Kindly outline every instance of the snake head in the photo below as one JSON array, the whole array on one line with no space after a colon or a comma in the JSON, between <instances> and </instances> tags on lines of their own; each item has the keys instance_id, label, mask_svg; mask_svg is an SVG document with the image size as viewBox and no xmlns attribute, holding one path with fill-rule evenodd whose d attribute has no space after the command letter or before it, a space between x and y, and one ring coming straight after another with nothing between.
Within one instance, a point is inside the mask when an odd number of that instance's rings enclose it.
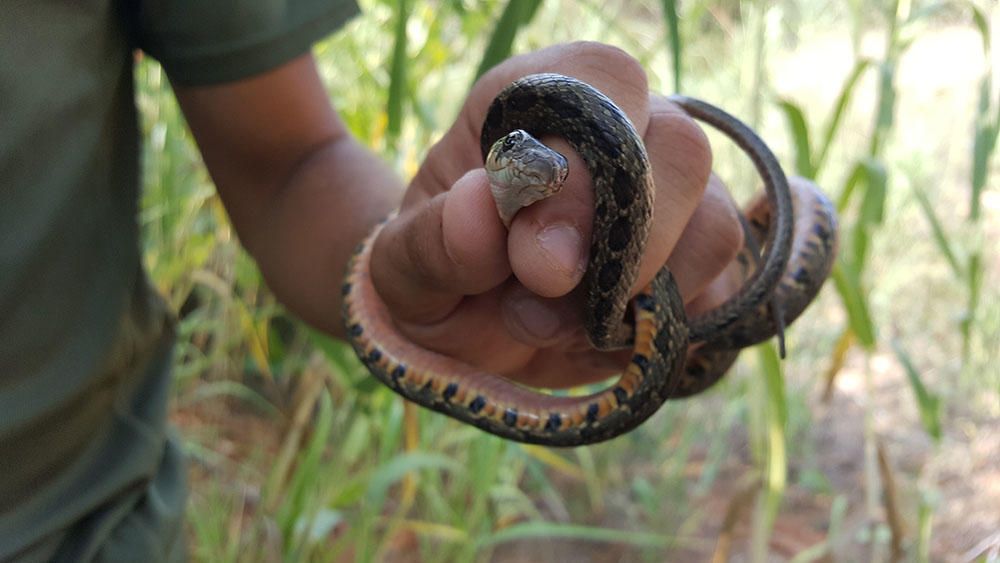
<instances>
[{"instance_id":1,"label":"snake head","mask_svg":"<svg viewBox=\"0 0 1000 563\"><path fill-rule=\"evenodd\" d=\"M491 147L486 158L485 167L490 183L491 191L496 202L499 215L505 226L509 228L511 221L519 209L551 196L560 191L568 174L568 161L564 156L546 146L526 132L519 129L511 132L497 140Z\"/></svg>"}]
</instances>

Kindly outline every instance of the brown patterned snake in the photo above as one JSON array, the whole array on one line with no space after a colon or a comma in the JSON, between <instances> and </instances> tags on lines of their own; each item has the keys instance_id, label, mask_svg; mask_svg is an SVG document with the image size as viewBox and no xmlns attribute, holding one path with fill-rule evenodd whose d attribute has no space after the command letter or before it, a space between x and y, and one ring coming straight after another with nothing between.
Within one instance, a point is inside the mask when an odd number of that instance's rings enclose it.
<instances>
[{"instance_id":1,"label":"brown patterned snake","mask_svg":"<svg viewBox=\"0 0 1000 563\"><path fill-rule=\"evenodd\" d=\"M605 96L585 83L558 74L539 74L519 79L495 97L482 127L481 148L505 225L520 206L555 193L566 175L565 160L531 138L550 134L564 138L585 161L595 189L595 215L589 263L584 278L585 326L592 344L600 350L632 347L632 359L612 386L587 396L555 396L521 386L457 360L417 346L399 332L373 286L368 272L372 247L378 228L363 242L350 265L343 289L346 330L359 358L379 380L408 399L507 439L556 446L573 446L603 441L633 429L656 411L665 400L695 394L714 384L727 370L743 347L771 338L794 320L815 296L828 274L836 251L836 218L830 202L817 190L791 189L773 154L751 129L718 108L694 99L677 96L670 98L690 115L724 132L749 155L765 184L766 196L751 208L746 226L748 244L741 257L749 275L740 291L716 309L689 320L671 273L665 266L646 287L629 299L649 230L653 193L650 166L642 141L625 115Z\"/></svg>"}]
</instances>

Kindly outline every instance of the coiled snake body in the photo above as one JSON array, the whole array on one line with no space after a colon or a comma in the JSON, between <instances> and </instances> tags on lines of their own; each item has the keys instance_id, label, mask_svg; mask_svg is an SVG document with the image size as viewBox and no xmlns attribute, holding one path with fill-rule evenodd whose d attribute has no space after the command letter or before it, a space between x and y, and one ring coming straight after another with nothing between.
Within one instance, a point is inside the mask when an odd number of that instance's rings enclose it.
<instances>
[{"instance_id":1,"label":"coiled snake body","mask_svg":"<svg viewBox=\"0 0 1000 563\"><path fill-rule=\"evenodd\" d=\"M649 162L643 144L626 116L605 96L585 83L561 75L541 74L521 78L499 94L490 107L482 129L481 146L488 169L525 136L556 135L565 139L582 157L592 177L595 193L595 215L589 264L585 274L585 326L593 346L603 350L632 346L632 357L619 379L607 389L581 397L554 396L517 385L502 377L415 345L399 333L372 285L367 269L377 228L359 248L350 265L343 289L346 330L358 357L378 379L408 399L508 439L555 446L571 446L599 442L627 432L648 418L668 399L689 396L708 388L724 375L741 348L770 338L792 322L815 296L828 275L836 250L836 218L830 202L819 191L799 189L793 194L775 157L753 131L718 108L697 100L678 96L670 98L690 115L713 126L734 140L752 159L765 184L766 196L751 207L745 224L747 245L741 256L748 276L741 290L721 306L697 318L686 320L682 301L670 271L665 266L646 287L629 300L649 230L653 191ZM512 212L499 205L505 223ZM626 308L632 303L633 314L627 318Z\"/></svg>"}]
</instances>

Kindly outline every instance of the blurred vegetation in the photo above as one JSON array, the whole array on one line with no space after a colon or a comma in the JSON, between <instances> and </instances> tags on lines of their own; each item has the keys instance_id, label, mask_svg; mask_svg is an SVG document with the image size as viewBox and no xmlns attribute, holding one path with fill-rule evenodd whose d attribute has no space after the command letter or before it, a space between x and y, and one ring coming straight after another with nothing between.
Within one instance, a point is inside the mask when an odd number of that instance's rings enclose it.
<instances>
[{"instance_id":1,"label":"blurred vegetation","mask_svg":"<svg viewBox=\"0 0 1000 563\"><path fill-rule=\"evenodd\" d=\"M841 211L841 253L831 283L789 334L790 358L780 363L770 343L747 352L726 380L704 396L667 406L640 429L611 443L568 451L511 444L403 403L366 374L344 345L310 330L282 311L233 234L158 65L145 59L136 72L145 139L144 251L153 279L181 315L173 416L192 460L191 543L195 560L443 561L498 560L662 560L666 557L725 560L738 551L753 560L932 560L964 553L969 561L1000 550L995 511L978 520L947 476L970 479L977 467L997 472L1000 407L1000 260L1000 194L993 185L1000 104L994 77L996 2L755 0L629 1L363 0L363 15L314 50L334 103L355 135L408 177L454 116L474 78L510 54L584 38L619 45L645 64L654 91L685 90L742 116L771 143L790 171L815 180L829 192ZM739 151L712 134L716 169L740 199L757 189L752 170Z\"/></svg>"}]
</instances>

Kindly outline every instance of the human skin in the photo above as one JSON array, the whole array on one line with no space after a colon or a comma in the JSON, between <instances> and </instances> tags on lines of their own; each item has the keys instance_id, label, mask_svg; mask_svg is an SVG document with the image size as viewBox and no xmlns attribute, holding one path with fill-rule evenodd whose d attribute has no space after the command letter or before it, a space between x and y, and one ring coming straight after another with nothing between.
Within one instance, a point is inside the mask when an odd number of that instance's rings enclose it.
<instances>
[{"instance_id":1,"label":"human skin","mask_svg":"<svg viewBox=\"0 0 1000 563\"><path fill-rule=\"evenodd\" d=\"M579 300L573 293L585 270L593 213L593 190L583 161L560 139L541 139L568 157L571 171L562 192L519 212L507 232L498 216L481 163L479 129L493 96L518 77L539 72L555 72L581 78L606 94L622 108L643 138L651 159L656 194L653 223L635 289L645 285L665 263L673 270L690 315L714 307L734 291L737 281L731 264L743 241L735 206L721 182L711 174L711 151L702 129L663 96L650 95L644 71L636 61L618 49L595 43L572 43L515 57L490 70L472 89L452 127L431 150L407 189L382 161L352 138L328 100L309 54L262 75L234 83L207 87L176 87L177 96L241 242L255 258L270 288L288 309L318 329L342 338L340 283L352 250L377 222L399 206L400 214L386 225L375 242L371 265L372 280L401 332L417 344L533 386L563 387L596 381L616 372L628 354L591 351L582 329Z\"/></svg>"}]
</instances>

